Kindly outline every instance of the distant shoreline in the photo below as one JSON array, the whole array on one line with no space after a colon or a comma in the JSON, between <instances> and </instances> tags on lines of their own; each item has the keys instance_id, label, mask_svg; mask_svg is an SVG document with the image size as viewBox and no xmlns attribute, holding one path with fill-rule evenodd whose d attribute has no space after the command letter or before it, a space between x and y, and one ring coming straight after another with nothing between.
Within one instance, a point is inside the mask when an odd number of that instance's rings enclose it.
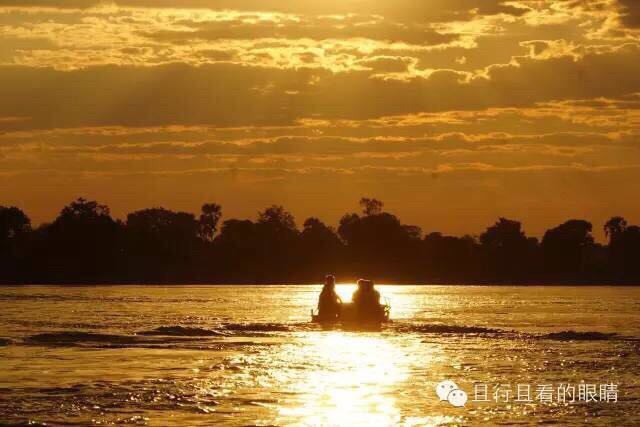
<instances>
[{"instance_id":1,"label":"distant shoreline","mask_svg":"<svg viewBox=\"0 0 640 427\"><path fill-rule=\"evenodd\" d=\"M317 218L309 216L299 228L293 215L282 206L274 205L259 212L256 221L231 218L221 222L222 207L214 203L203 204L200 215L157 208L142 209L128 214L126 222L113 219L108 206L81 197L64 207L54 222L33 229L28 216L17 207L0 207L0 284L160 284L171 285L187 283L216 284L234 283L243 284L318 283L329 272L340 279L354 281L361 276L369 277L379 283L414 284L545 286L640 285L640 226L630 224L622 217L613 217L603 225L610 242L606 245L596 243L592 234L593 224L586 220L570 219L546 231L542 240L526 235L520 222L502 217L475 236L448 236L438 232L425 233L417 226L403 223L396 215L384 211L383 201L367 198L360 199L361 213L345 213L336 227L325 224Z\"/></svg>"}]
</instances>

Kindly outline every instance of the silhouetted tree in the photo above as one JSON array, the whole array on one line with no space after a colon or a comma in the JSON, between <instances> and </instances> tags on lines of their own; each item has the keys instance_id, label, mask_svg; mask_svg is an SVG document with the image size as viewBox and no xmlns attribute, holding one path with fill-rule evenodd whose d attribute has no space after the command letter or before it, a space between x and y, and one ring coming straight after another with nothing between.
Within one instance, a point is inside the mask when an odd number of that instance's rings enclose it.
<instances>
[{"instance_id":1,"label":"silhouetted tree","mask_svg":"<svg viewBox=\"0 0 640 427\"><path fill-rule=\"evenodd\" d=\"M424 260L424 269L427 273L430 280L442 281L453 280L475 280L482 277L478 275L478 244L474 238L470 236L457 237L451 236L446 236L439 232L433 232L426 235L423 240L423 247L422 256Z\"/></svg>"},{"instance_id":2,"label":"silhouetted tree","mask_svg":"<svg viewBox=\"0 0 640 427\"><path fill-rule=\"evenodd\" d=\"M362 198L359 203L362 209L364 215L370 216L371 215L376 215L381 213L384 206L383 202L376 199Z\"/></svg>"},{"instance_id":3,"label":"silhouetted tree","mask_svg":"<svg viewBox=\"0 0 640 427\"><path fill-rule=\"evenodd\" d=\"M542 245L545 269L553 278L566 279L570 279L573 277L580 277L586 270L584 262L584 258L587 250L594 244L594 240L591 234L592 230L592 224L584 220L570 220L560 225L545 232L542 242Z\"/></svg>"},{"instance_id":4,"label":"silhouetted tree","mask_svg":"<svg viewBox=\"0 0 640 427\"><path fill-rule=\"evenodd\" d=\"M129 241L129 271L134 272L138 271L142 277L153 279L161 279L176 280L182 275L188 274L191 267L194 254L197 246L200 229L200 225L193 214L184 212L175 212L162 208L150 208L130 213L127 217L126 228ZM158 265L163 265L159 270Z\"/></svg>"},{"instance_id":5,"label":"silhouetted tree","mask_svg":"<svg viewBox=\"0 0 640 427\"><path fill-rule=\"evenodd\" d=\"M43 226L38 229L39 239L38 251L35 270L55 281L107 281L119 272L123 249L122 244L122 225L111 217L108 207L97 202L80 198L63 208L60 214L52 224Z\"/></svg>"},{"instance_id":6,"label":"silhouetted tree","mask_svg":"<svg viewBox=\"0 0 640 427\"><path fill-rule=\"evenodd\" d=\"M303 257L301 275L305 272L312 272L316 277L320 277L327 272L338 271L342 260L344 256L344 248L342 243L333 228L326 225L317 218L310 218L305 221L303 230L300 236L300 241L301 253Z\"/></svg>"},{"instance_id":7,"label":"silhouetted tree","mask_svg":"<svg viewBox=\"0 0 640 427\"><path fill-rule=\"evenodd\" d=\"M538 244L537 239L529 239L522 230L520 222L504 218L500 218L495 224L487 228L485 232L481 234L480 239L484 257L487 276L499 280L513 280L530 278L537 264L535 257Z\"/></svg>"},{"instance_id":8,"label":"silhouetted tree","mask_svg":"<svg viewBox=\"0 0 640 427\"><path fill-rule=\"evenodd\" d=\"M604 226L605 236L609 238L611 243L619 237L624 233L627 227L628 223L624 218L619 216L615 216L608 220Z\"/></svg>"},{"instance_id":9,"label":"silhouetted tree","mask_svg":"<svg viewBox=\"0 0 640 427\"><path fill-rule=\"evenodd\" d=\"M219 260L220 269L219 274L227 280L240 282L249 281L257 281L257 259L259 255L260 246L258 242L258 235L255 224L249 220L230 219L225 221L222 226L219 235L215 238L214 243L216 250L216 255Z\"/></svg>"},{"instance_id":10,"label":"silhouetted tree","mask_svg":"<svg viewBox=\"0 0 640 427\"><path fill-rule=\"evenodd\" d=\"M605 233L609 238L608 254L609 268L609 275L619 280L626 281L635 278L640 278L640 227L633 225L629 225L625 219L619 216L611 218L604 226Z\"/></svg>"},{"instance_id":11,"label":"silhouetted tree","mask_svg":"<svg viewBox=\"0 0 640 427\"><path fill-rule=\"evenodd\" d=\"M220 244L229 249L234 248L245 250L249 250L254 246L252 243L255 238L255 224L249 220L243 220L232 219L224 221L220 234L215 240Z\"/></svg>"},{"instance_id":12,"label":"silhouetted tree","mask_svg":"<svg viewBox=\"0 0 640 427\"><path fill-rule=\"evenodd\" d=\"M175 212L162 208L153 208L134 212L128 215L126 224L129 231L133 233L144 237L150 240L154 245L154 249L158 249L158 244L161 250L168 252L171 256L178 255L195 241L198 236L200 229L200 225L193 214L184 212Z\"/></svg>"},{"instance_id":13,"label":"silhouetted tree","mask_svg":"<svg viewBox=\"0 0 640 427\"><path fill-rule=\"evenodd\" d=\"M341 243L333 228L326 225L317 218L312 217L306 220L304 224L304 228L301 235L302 240L306 242L310 246L319 249L334 249L341 246Z\"/></svg>"},{"instance_id":14,"label":"silhouetted tree","mask_svg":"<svg viewBox=\"0 0 640 427\"><path fill-rule=\"evenodd\" d=\"M296 229L295 221L293 215L283 208L285 207L273 205L258 214L258 224L268 227L274 232L278 233L282 232L287 233L295 233Z\"/></svg>"},{"instance_id":15,"label":"silhouetted tree","mask_svg":"<svg viewBox=\"0 0 640 427\"><path fill-rule=\"evenodd\" d=\"M299 249L299 243L300 234L296 228L294 217L281 206L274 205L259 213L257 222L246 220L228 220L224 222L220 233L214 242L217 256L220 260L225 275L237 281L250 282L269 282L290 280L295 277L300 264L301 256Z\"/></svg>"},{"instance_id":16,"label":"silhouetted tree","mask_svg":"<svg viewBox=\"0 0 640 427\"><path fill-rule=\"evenodd\" d=\"M31 231L31 222L27 215L21 210L15 207L8 207L0 206L0 242L6 242L19 236L27 234Z\"/></svg>"},{"instance_id":17,"label":"silhouetted tree","mask_svg":"<svg viewBox=\"0 0 640 427\"><path fill-rule=\"evenodd\" d=\"M618 262L619 270L618 277L622 277L626 281L640 280L640 227L635 225L627 226L623 233L618 240L617 245L621 248L616 251L616 256L621 260Z\"/></svg>"},{"instance_id":18,"label":"silhouetted tree","mask_svg":"<svg viewBox=\"0 0 640 427\"><path fill-rule=\"evenodd\" d=\"M293 215L282 207L274 205L259 213L256 228L259 238L259 255L257 259L259 264L258 271L261 277L273 276L276 281L287 280L295 276L295 272L300 261L300 253L298 249L299 235Z\"/></svg>"},{"instance_id":19,"label":"silhouetted tree","mask_svg":"<svg viewBox=\"0 0 640 427\"><path fill-rule=\"evenodd\" d=\"M421 232L420 227L403 225L397 217L388 213L377 213L383 206L382 202L377 201L372 209L365 208L366 215L362 217L356 214L346 214L341 220L338 230L339 234L347 246L350 256L351 268L360 275L368 272L384 276L395 275L391 272L415 271L417 260L416 255L419 251ZM395 273L396 278L403 273Z\"/></svg>"},{"instance_id":20,"label":"silhouetted tree","mask_svg":"<svg viewBox=\"0 0 640 427\"><path fill-rule=\"evenodd\" d=\"M201 214L199 220L199 235L202 240L209 242L213 241L219 221L222 216L222 209L220 205L213 203L209 204L204 204L201 209Z\"/></svg>"},{"instance_id":21,"label":"silhouetted tree","mask_svg":"<svg viewBox=\"0 0 640 427\"><path fill-rule=\"evenodd\" d=\"M26 247L27 239L31 231L31 222L27 215L21 210L15 207L8 207L0 206L0 279L11 280L17 278L20 273L24 268L24 258L26 254Z\"/></svg>"},{"instance_id":22,"label":"silhouetted tree","mask_svg":"<svg viewBox=\"0 0 640 427\"><path fill-rule=\"evenodd\" d=\"M496 283L512 281L518 283L538 281L640 283L640 227L629 224L623 217L613 217L603 226L610 243L606 247L594 242L591 223L583 220L571 220L546 231L541 243L525 235L520 222L501 217L477 238L471 236L455 237L432 231L423 238L419 227L402 223L398 217L382 210L384 203L375 199L361 199L363 214L349 213L342 217L337 231L316 218L307 218L301 231L297 230L294 216L282 206L271 206L258 213L257 221L230 219L225 221L217 232L223 209L217 204L204 204L198 220L193 213L175 212L161 208L146 209L130 213L125 224L112 218L108 206L80 198L64 207L55 221L32 230L29 218L18 208L0 207L0 282L92 283L101 282L245 282L249 283L315 281L328 271L347 276L372 276L380 280Z\"/></svg>"}]
</instances>

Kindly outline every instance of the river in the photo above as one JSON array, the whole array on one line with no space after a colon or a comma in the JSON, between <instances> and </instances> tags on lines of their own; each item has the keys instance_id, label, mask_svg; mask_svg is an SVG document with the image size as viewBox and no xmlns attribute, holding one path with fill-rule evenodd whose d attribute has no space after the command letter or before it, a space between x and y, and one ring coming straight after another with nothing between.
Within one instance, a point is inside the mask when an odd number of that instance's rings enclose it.
<instances>
[{"instance_id":1,"label":"river","mask_svg":"<svg viewBox=\"0 0 640 427\"><path fill-rule=\"evenodd\" d=\"M390 301L392 322L377 331L346 331L339 328L325 329L309 322L309 310L314 307L320 287L297 285L267 286L33 286L0 287L0 424L97 425L109 424L167 426L229 425L342 426L505 425L542 423L562 425L640 425L640 287L377 286L383 296ZM436 386L448 379L468 396L461 408L437 397ZM339 293L347 300L354 285L338 285Z\"/></svg>"}]
</instances>

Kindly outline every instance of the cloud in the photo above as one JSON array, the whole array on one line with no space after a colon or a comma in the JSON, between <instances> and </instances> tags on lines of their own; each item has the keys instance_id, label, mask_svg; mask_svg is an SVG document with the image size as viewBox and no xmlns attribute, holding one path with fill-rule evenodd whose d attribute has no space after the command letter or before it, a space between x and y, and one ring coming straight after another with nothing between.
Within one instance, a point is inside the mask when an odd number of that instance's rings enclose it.
<instances>
[{"instance_id":1,"label":"cloud","mask_svg":"<svg viewBox=\"0 0 640 427\"><path fill-rule=\"evenodd\" d=\"M633 0L617 0L620 7L621 20L623 24L627 27L632 28L640 28L640 2Z\"/></svg>"},{"instance_id":2,"label":"cloud","mask_svg":"<svg viewBox=\"0 0 640 427\"><path fill-rule=\"evenodd\" d=\"M370 71L337 74L311 70L287 70L217 64L198 67L174 64L149 68L107 66L69 72L60 72L45 68L15 67L0 67L0 94L5 101L0 106L0 116L31 117L29 121L15 125L36 128L125 125L126 126L185 125L209 125L224 126L293 124L296 120L311 117L361 119L412 113L511 106L520 107L557 99L572 98L617 97L626 93L640 91L640 48L629 46L618 51L599 55L588 54L578 61L566 56L543 61L521 57L515 65L489 67L484 78L474 78L469 84L461 83L459 74L445 70L425 78L414 78L408 82L369 79ZM369 62L364 68L383 67L377 71L388 71L388 62ZM38 103L24 102L31 99L39 99Z\"/></svg>"},{"instance_id":3,"label":"cloud","mask_svg":"<svg viewBox=\"0 0 640 427\"><path fill-rule=\"evenodd\" d=\"M20 67L0 67L0 94L5 101L0 106L0 117L31 117L28 121L14 124L15 129L99 126L119 126L210 125L217 126L272 125L291 125L302 119L313 118L359 120L424 112L435 113L454 110L480 110L493 107L526 107L536 103L564 99L586 99L600 97L619 97L630 92L640 92L640 47L629 45L610 52L584 54L581 59L563 56L543 60L521 56L509 65L488 67L485 73L472 78L468 83L461 82L459 73L443 70L433 73L427 78L415 77L408 81L390 81L370 78L372 72L380 73L389 72L395 60L404 64L404 58L389 58L358 64L366 70L347 73L335 73L311 69L290 70L220 64L195 67L179 64L150 67L124 67L108 66L65 72L44 68ZM38 98L38 104L25 101Z\"/></svg>"},{"instance_id":4,"label":"cloud","mask_svg":"<svg viewBox=\"0 0 640 427\"><path fill-rule=\"evenodd\" d=\"M300 2L295 0L133 0L0 0L0 7L41 7L72 9L84 9L107 5L116 5L122 7L166 8L187 8L200 9L284 12L290 13L329 15L353 13L386 16L409 21L429 21L446 19L453 16L461 18L477 15L490 15L503 14L519 16L527 12L527 8L513 6L511 1L503 0L452 0L431 2L427 3L420 0L327 0L320 2Z\"/></svg>"},{"instance_id":5,"label":"cloud","mask_svg":"<svg viewBox=\"0 0 640 427\"><path fill-rule=\"evenodd\" d=\"M66 13L63 19L47 12L17 15L11 24L0 28L0 37L7 41L5 51L0 50L0 63L71 70L103 65L153 66L178 62L196 66L221 62L278 68L322 68L335 72L357 70L355 63L377 55L404 56L409 52L416 53L453 48L468 48L473 45L470 37L452 33L442 34L425 24L410 24L388 21L380 16L306 16L261 12L241 12L228 10L206 11L127 9L111 13L94 9L80 13Z\"/></svg>"},{"instance_id":6,"label":"cloud","mask_svg":"<svg viewBox=\"0 0 640 427\"><path fill-rule=\"evenodd\" d=\"M254 212L260 204L283 203L336 218L363 193L397 200L402 212L424 221L452 226L449 210L457 207L470 221L490 222L492 216L523 213L530 221L545 215L573 216L589 209L604 217L607 206L623 206L639 214L629 183L639 179L640 95L640 32L636 2L625 0L337 0L315 1L281 0L0 0L0 176L6 201L31 196L31 203L61 204L80 194L103 196L117 208L184 202L178 195L185 186L202 199L220 201L239 212Z\"/></svg>"},{"instance_id":7,"label":"cloud","mask_svg":"<svg viewBox=\"0 0 640 427\"><path fill-rule=\"evenodd\" d=\"M182 28L160 32L148 32L146 35L153 39L180 43L197 40L264 39L315 39L313 40L356 38L389 41L420 45L436 45L449 43L458 37L454 34L441 34L425 25L405 24L386 20L380 16L374 17L358 15L347 15L331 17L323 16L269 16L269 19L260 19L261 15L251 14L239 14L232 20L192 20L186 19L175 22Z\"/></svg>"}]
</instances>

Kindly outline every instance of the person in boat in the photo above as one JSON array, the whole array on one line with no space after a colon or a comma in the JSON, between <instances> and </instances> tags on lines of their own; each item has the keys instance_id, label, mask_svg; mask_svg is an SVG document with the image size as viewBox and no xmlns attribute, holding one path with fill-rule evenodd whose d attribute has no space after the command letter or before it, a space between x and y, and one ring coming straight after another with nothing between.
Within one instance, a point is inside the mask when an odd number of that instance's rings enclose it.
<instances>
[{"instance_id":1,"label":"person in boat","mask_svg":"<svg viewBox=\"0 0 640 427\"><path fill-rule=\"evenodd\" d=\"M375 290L373 281L361 279L357 283L357 289L352 296L352 301L356 309L358 317L362 319L379 319L383 314L383 309L380 304L380 293L376 290Z\"/></svg>"},{"instance_id":2,"label":"person in boat","mask_svg":"<svg viewBox=\"0 0 640 427\"><path fill-rule=\"evenodd\" d=\"M337 294L335 290L335 278L332 274L325 277L325 283L320 295L318 305L318 315L320 319L330 320L335 319L339 316L342 302L341 298Z\"/></svg>"}]
</instances>

